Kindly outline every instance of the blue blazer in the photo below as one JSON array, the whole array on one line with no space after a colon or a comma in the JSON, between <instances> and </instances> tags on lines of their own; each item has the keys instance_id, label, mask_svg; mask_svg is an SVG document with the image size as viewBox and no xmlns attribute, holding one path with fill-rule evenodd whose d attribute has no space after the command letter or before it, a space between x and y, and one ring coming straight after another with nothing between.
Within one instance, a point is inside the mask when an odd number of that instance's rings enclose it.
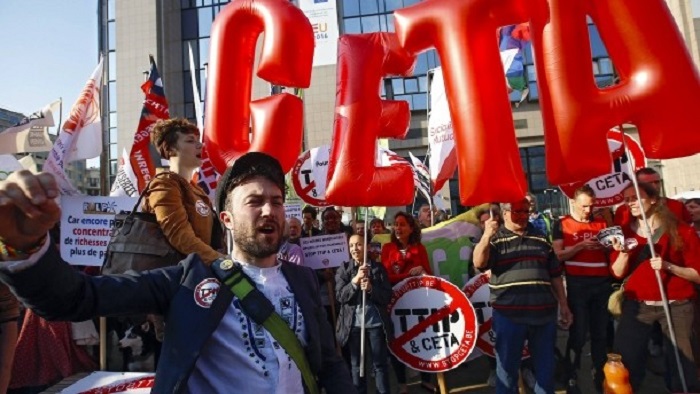
<instances>
[{"instance_id":1,"label":"blue blazer","mask_svg":"<svg viewBox=\"0 0 700 394\"><path fill-rule=\"evenodd\" d=\"M230 272L221 268L218 261L211 266L205 265L196 254L191 254L176 266L139 273L93 277L77 272L61 260L56 248L50 247L46 254L33 266L17 273L0 272L0 277L26 306L48 320L62 320L81 321L97 316L113 316L150 313L165 315L166 330L152 393L181 393L186 391L188 379L203 346L219 324L234 296L223 282ZM282 271L294 294L305 320L309 343L305 349L311 367L318 379L319 386L332 393L356 393L346 364L336 353L332 329L328 323L319 296L319 284L312 269L282 262ZM194 288L206 278L221 278L221 286L209 309L195 303Z\"/></svg>"}]
</instances>

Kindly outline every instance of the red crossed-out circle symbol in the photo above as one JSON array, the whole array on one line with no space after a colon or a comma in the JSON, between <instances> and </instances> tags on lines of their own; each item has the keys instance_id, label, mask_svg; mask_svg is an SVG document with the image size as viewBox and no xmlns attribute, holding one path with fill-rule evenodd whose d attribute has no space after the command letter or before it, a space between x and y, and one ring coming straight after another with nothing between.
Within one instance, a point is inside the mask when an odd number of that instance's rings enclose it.
<instances>
[{"instance_id":1,"label":"red crossed-out circle symbol","mask_svg":"<svg viewBox=\"0 0 700 394\"><path fill-rule=\"evenodd\" d=\"M478 335L475 311L468 299L458 287L443 279L431 276L410 277L394 286L394 293L389 305L389 309L394 326L394 339L390 344L390 349L397 358L414 369L427 372L443 372L453 369L466 360L474 349Z\"/></svg>"}]
</instances>

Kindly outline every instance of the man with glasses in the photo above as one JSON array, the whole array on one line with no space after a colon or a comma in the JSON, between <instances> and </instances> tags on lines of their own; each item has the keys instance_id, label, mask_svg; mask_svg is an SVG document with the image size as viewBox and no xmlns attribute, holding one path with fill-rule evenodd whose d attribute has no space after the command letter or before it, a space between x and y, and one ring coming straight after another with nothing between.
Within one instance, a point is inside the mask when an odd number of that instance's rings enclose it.
<instances>
[{"instance_id":1,"label":"man with glasses","mask_svg":"<svg viewBox=\"0 0 700 394\"><path fill-rule=\"evenodd\" d=\"M662 184L662 179L659 173L652 168L645 167L636 171L637 182L642 183L648 183L663 195ZM669 210L674 213L678 220L686 224L690 224L692 220L690 214L682 202L670 198L662 197L661 199L666 205ZM623 204L615 210L614 221L615 225L623 226L630 222L631 218L630 210L626 204Z\"/></svg>"},{"instance_id":2,"label":"man with glasses","mask_svg":"<svg viewBox=\"0 0 700 394\"><path fill-rule=\"evenodd\" d=\"M527 339L534 368L536 384L535 393L554 393L554 379L557 308L560 315L559 324L567 329L573 320L569 309L561 277L562 269L547 238L529 223L530 205L527 198L512 203L502 203L501 208L504 225L499 227L498 223L490 217L484 224L484 235L475 247L473 258L475 267L482 271L491 270L490 282L493 329L496 335L495 349L497 364L497 394L516 393L518 389L518 371L521 365L522 349Z\"/></svg>"}]
</instances>

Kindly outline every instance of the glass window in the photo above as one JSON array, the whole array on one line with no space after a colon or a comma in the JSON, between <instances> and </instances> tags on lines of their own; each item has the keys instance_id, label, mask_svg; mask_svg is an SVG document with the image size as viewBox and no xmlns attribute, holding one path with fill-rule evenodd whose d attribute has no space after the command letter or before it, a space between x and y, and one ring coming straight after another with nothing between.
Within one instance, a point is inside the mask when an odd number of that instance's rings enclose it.
<instances>
[{"instance_id":1,"label":"glass window","mask_svg":"<svg viewBox=\"0 0 700 394\"><path fill-rule=\"evenodd\" d=\"M343 0L343 9L344 17L352 16L356 16L360 15L359 2L359 0Z\"/></svg>"},{"instance_id":2,"label":"glass window","mask_svg":"<svg viewBox=\"0 0 700 394\"><path fill-rule=\"evenodd\" d=\"M184 86L183 84L184 92L184 101L187 102L193 102L194 100L193 90L192 89L191 76L189 72L187 72L182 74L183 78L183 80Z\"/></svg>"},{"instance_id":3,"label":"glass window","mask_svg":"<svg viewBox=\"0 0 700 394\"><path fill-rule=\"evenodd\" d=\"M414 94L413 96L414 110L427 110L427 94Z\"/></svg>"},{"instance_id":4,"label":"glass window","mask_svg":"<svg viewBox=\"0 0 700 394\"><path fill-rule=\"evenodd\" d=\"M388 32L387 27L386 15L379 15L380 27L380 31L384 32Z\"/></svg>"},{"instance_id":5,"label":"glass window","mask_svg":"<svg viewBox=\"0 0 700 394\"><path fill-rule=\"evenodd\" d=\"M196 115L194 109L194 104L191 102L185 104L185 117L190 120L195 122L196 124Z\"/></svg>"},{"instance_id":6,"label":"glass window","mask_svg":"<svg viewBox=\"0 0 700 394\"><path fill-rule=\"evenodd\" d=\"M437 54L436 50L432 49L426 52L427 56L429 70L437 67L440 65L439 57L437 55Z\"/></svg>"},{"instance_id":7,"label":"glass window","mask_svg":"<svg viewBox=\"0 0 700 394\"><path fill-rule=\"evenodd\" d=\"M204 101L205 100L206 88L206 73L205 69L200 69L199 72L199 78L198 82L200 97L200 101Z\"/></svg>"},{"instance_id":8,"label":"glass window","mask_svg":"<svg viewBox=\"0 0 700 394\"><path fill-rule=\"evenodd\" d=\"M112 81L116 80L117 72L116 56L116 52L111 50L108 54L108 81Z\"/></svg>"},{"instance_id":9,"label":"glass window","mask_svg":"<svg viewBox=\"0 0 700 394\"><path fill-rule=\"evenodd\" d=\"M362 15L373 14L375 14L379 12L377 5L377 0L362 0L360 3L360 11Z\"/></svg>"},{"instance_id":10,"label":"glass window","mask_svg":"<svg viewBox=\"0 0 700 394\"><path fill-rule=\"evenodd\" d=\"M189 9L181 11L181 19L182 39L185 40L193 39L197 38L198 29L197 26L197 9Z\"/></svg>"},{"instance_id":11,"label":"glass window","mask_svg":"<svg viewBox=\"0 0 700 394\"><path fill-rule=\"evenodd\" d=\"M529 159L530 171L544 171L545 169L545 165L544 156L536 155L535 156L531 155L530 154Z\"/></svg>"},{"instance_id":12,"label":"glass window","mask_svg":"<svg viewBox=\"0 0 700 394\"><path fill-rule=\"evenodd\" d=\"M600 57L604 57L608 56L607 51L602 41L597 28L595 25L588 25L591 45L591 49L592 57L595 58Z\"/></svg>"},{"instance_id":13,"label":"glass window","mask_svg":"<svg viewBox=\"0 0 700 394\"><path fill-rule=\"evenodd\" d=\"M115 112L110 112L109 115L109 127L118 127L117 118L117 113Z\"/></svg>"},{"instance_id":14,"label":"glass window","mask_svg":"<svg viewBox=\"0 0 700 394\"><path fill-rule=\"evenodd\" d=\"M111 112L116 112L117 106L117 93L116 82L113 81L108 83L108 89L109 111Z\"/></svg>"},{"instance_id":15,"label":"glass window","mask_svg":"<svg viewBox=\"0 0 700 394\"><path fill-rule=\"evenodd\" d=\"M611 59L606 57L607 58L602 58L598 59L599 70L601 74L613 74L614 72L613 65Z\"/></svg>"},{"instance_id":16,"label":"glass window","mask_svg":"<svg viewBox=\"0 0 700 394\"><path fill-rule=\"evenodd\" d=\"M385 97L386 95L386 89L385 87L387 83L387 79L383 79L381 84L380 85L380 96Z\"/></svg>"},{"instance_id":17,"label":"glass window","mask_svg":"<svg viewBox=\"0 0 700 394\"><path fill-rule=\"evenodd\" d=\"M418 82L416 78L405 78L404 81L405 93L417 93L418 91Z\"/></svg>"},{"instance_id":18,"label":"glass window","mask_svg":"<svg viewBox=\"0 0 700 394\"><path fill-rule=\"evenodd\" d=\"M184 9L190 8L193 7L192 0L181 0L181 8Z\"/></svg>"},{"instance_id":19,"label":"glass window","mask_svg":"<svg viewBox=\"0 0 700 394\"><path fill-rule=\"evenodd\" d=\"M427 92L427 80L428 80L427 76L422 76L418 78L419 87L419 91L423 92Z\"/></svg>"},{"instance_id":20,"label":"glass window","mask_svg":"<svg viewBox=\"0 0 700 394\"><path fill-rule=\"evenodd\" d=\"M404 7L407 7L414 4L418 3L421 0L404 0Z\"/></svg>"},{"instance_id":21,"label":"glass window","mask_svg":"<svg viewBox=\"0 0 700 394\"><path fill-rule=\"evenodd\" d=\"M387 20L387 31L390 32L395 32L394 23L394 17L393 13L391 14L389 14L386 16Z\"/></svg>"},{"instance_id":22,"label":"glass window","mask_svg":"<svg viewBox=\"0 0 700 394\"><path fill-rule=\"evenodd\" d=\"M108 22L108 50L115 50L116 48L116 26L114 21L110 22Z\"/></svg>"},{"instance_id":23,"label":"glass window","mask_svg":"<svg viewBox=\"0 0 700 394\"><path fill-rule=\"evenodd\" d=\"M598 64L595 60L593 61L592 62L592 68L594 76L599 74L599 69Z\"/></svg>"},{"instance_id":24,"label":"glass window","mask_svg":"<svg viewBox=\"0 0 700 394\"><path fill-rule=\"evenodd\" d=\"M111 127L109 130L109 142L112 143L117 142L118 136L117 128L115 127Z\"/></svg>"},{"instance_id":25,"label":"glass window","mask_svg":"<svg viewBox=\"0 0 700 394\"><path fill-rule=\"evenodd\" d=\"M427 54L428 53L423 52L418 55L416 61L413 73L413 75L419 75L426 74L428 69Z\"/></svg>"},{"instance_id":26,"label":"glass window","mask_svg":"<svg viewBox=\"0 0 700 394\"><path fill-rule=\"evenodd\" d=\"M199 61L198 57L199 55L199 43L198 45L199 40L190 40L183 42L183 52L182 50L183 58L183 70L187 72L190 68L189 57L189 48L191 44L194 60L195 66Z\"/></svg>"},{"instance_id":27,"label":"glass window","mask_svg":"<svg viewBox=\"0 0 700 394\"><path fill-rule=\"evenodd\" d=\"M528 98L532 101L536 101L539 100L539 96L538 87L536 83L537 82L531 82L528 84L529 90Z\"/></svg>"},{"instance_id":28,"label":"glass window","mask_svg":"<svg viewBox=\"0 0 700 394\"><path fill-rule=\"evenodd\" d=\"M392 84L392 90L394 95L394 99L397 99L395 95L399 95L404 94L404 91L403 80L399 78L396 78L391 80Z\"/></svg>"},{"instance_id":29,"label":"glass window","mask_svg":"<svg viewBox=\"0 0 700 394\"><path fill-rule=\"evenodd\" d=\"M537 73L536 66L532 65L528 65L527 67L526 65L526 69L528 81L536 81L537 79Z\"/></svg>"},{"instance_id":30,"label":"glass window","mask_svg":"<svg viewBox=\"0 0 700 394\"><path fill-rule=\"evenodd\" d=\"M195 65L199 68L204 68L204 63L208 63L209 49L210 38L204 38L199 40L199 63L197 63L197 59L195 59ZM195 49L193 46L193 52Z\"/></svg>"},{"instance_id":31,"label":"glass window","mask_svg":"<svg viewBox=\"0 0 700 394\"><path fill-rule=\"evenodd\" d=\"M358 34L362 32L360 24L360 18L349 18L344 20L344 33L347 34Z\"/></svg>"},{"instance_id":32,"label":"glass window","mask_svg":"<svg viewBox=\"0 0 700 394\"><path fill-rule=\"evenodd\" d=\"M115 143L109 145L109 150L110 158L118 158L118 155L117 144Z\"/></svg>"},{"instance_id":33,"label":"glass window","mask_svg":"<svg viewBox=\"0 0 700 394\"><path fill-rule=\"evenodd\" d=\"M376 15L372 16L365 16L361 17L362 31L364 33L369 33L376 32L380 31L379 17Z\"/></svg>"},{"instance_id":34,"label":"glass window","mask_svg":"<svg viewBox=\"0 0 700 394\"><path fill-rule=\"evenodd\" d=\"M108 21L113 20L115 20L115 1L117 0L108 0L107 5L107 17Z\"/></svg>"},{"instance_id":35,"label":"glass window","mask_svg":"<svg viewBox=\"0 0 700 394\"><path fill-rule=\"evenodd\" d=\"M213 18L212 10L211 7L206 7L198 9L198 27L199 37L206 37L210 36L211 29Z\"/></svg>"},{"instance_id":36,"label":"glass window","mask_svg":"<svg viewBox=\"0 0 700 394\"><path fill-rule=\"evenodd\" d=\"M380 0L381 3L383 1L386 5L386 11L393 11L397 9L403 8L402 0Z\"/></svg>"},{"instance_id":37,"label":"glass window","mask_svg":"<svg viewBox=\"0 0 700 394\"><path fill-rule=\"evenodd\" d=\"M530 177L531 182L530 187L531 190L542 190L548 187L549 185L547 181L546 176L544 173L533 173Z\"/></svg>"}]
</instances>

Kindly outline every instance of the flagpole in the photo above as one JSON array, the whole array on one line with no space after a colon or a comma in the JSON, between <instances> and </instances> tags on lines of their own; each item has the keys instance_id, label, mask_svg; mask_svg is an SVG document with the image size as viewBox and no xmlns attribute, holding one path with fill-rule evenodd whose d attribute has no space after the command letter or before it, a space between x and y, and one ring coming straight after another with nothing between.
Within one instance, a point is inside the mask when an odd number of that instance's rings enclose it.
<instances>
[{"instance_id":1,"label":"flagpole","mask_svg":"<svg viewBox=\"0 0 700 394\"><path fill-rule=\"evenodd\" d=\"M363 288L362 293L361 339L360 346L361 346L360 353L360 377L364 377L365 373L365 348L366 332L365 323L366 301L367 292ZM365 207L364 229L363 240L364 245L363 248L363 265L368 266L368 248L367 231L369 227L368 219L369 215L369 207Z\"/></svg>"},{"instance_id":2,"label":"flagpole","mask_svg":"<svg viewBox=\"0 0 700 394\"><path fill-rule=\"evenodd\" d=\"M110 186L109 181L109 125L109 103L104 99L109 97L104 88L107 81L102 77L102 82L99 90L100 94L100 99L102 123L102 152L100 156L100 195L105 196L109 195ZM108 367L107 362L107 322L105 316L100 316L98 320L99 328L99 366L101 371L106 371ZM60 103L60 114L59 127L61 126L62 118L62 97ZM107 61L107 68L108 72L110 67L115 65Z\"/></svg>"},{"instance_id":3,"label":"flagpole","mask_svg":"<svg viewBox=\"0 0 700 394\"><path fill-rule=\"evenodd\" d=\"M659 270L653 270L662 300L662 305L668 326L669 336L673 347L679 375L683 390L683 393L688 393L688 390L680 354L677 344L676 336L670 311L669 303L660 274ZM619 125L622 136L622 142L625 153L628 159L628 172L634 188L637 199L637 201L641 201L640 191L638 182L636 178L634 158L629 150L625 141L625 134L622 125ZM651 258L656 258L657 256L654 246L654 242L650 225L647 219L646 212L642 209L640 204L640 210L646 234L647 243L651 253Z\"/></svg>"}]
</instances>

